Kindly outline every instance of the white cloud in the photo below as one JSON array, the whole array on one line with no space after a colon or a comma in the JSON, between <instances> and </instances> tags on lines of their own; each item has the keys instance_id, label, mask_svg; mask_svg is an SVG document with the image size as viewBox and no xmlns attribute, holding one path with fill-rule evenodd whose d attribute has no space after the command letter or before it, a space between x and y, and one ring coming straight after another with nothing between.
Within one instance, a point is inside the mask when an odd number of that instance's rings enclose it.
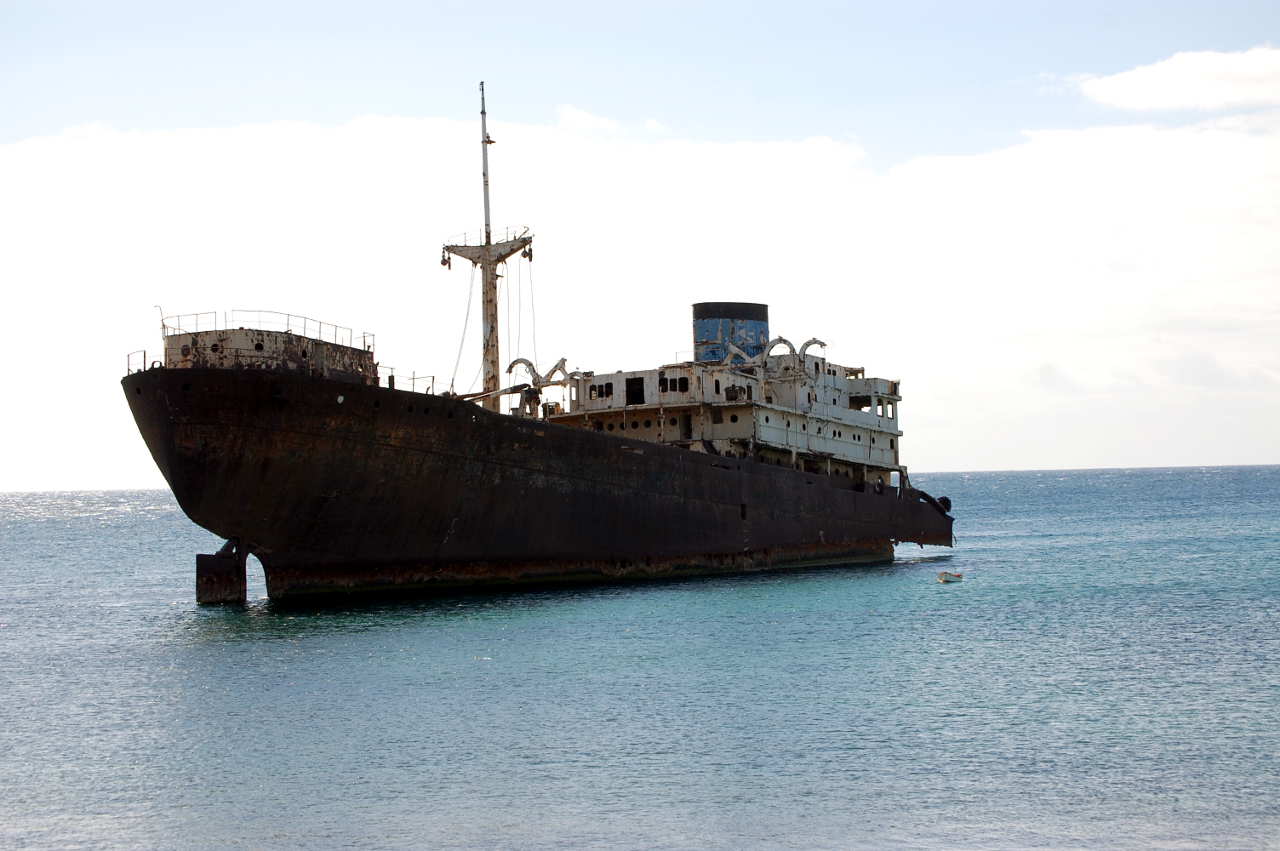
<instances>
[{"instance_id":1,"label":"white cloud","mask_svg":"<svg viewBox=\"0 0 1280 851\"><path fill-rule=\"evenodd\" d=\"M619 122L609 118L596 115L569 105L562 105L557 108L559 128L577 132L593 132L614 133L621 129Z\"/></svg>"},{"instance_id":2,"label":"white cloud","mask_svg":"<svg viewBox=\"0 0 1280 851\"><path fill-rule=\"evenodd\" d=\"M1280 376L1276 321L1280 316L1280 124L1218 120L1186 127L1126 127L1031 133L1016 146L975 156L921 158L882 173L869 170L857 144L833 139L724 143L580 131L575 126L496 124L491 166L496 223L535 223L537 263L511 269L504 283L520 297L503 310L504 328L531 354L530 271L536 280L538 352L543 367L565 354L572 366L606 371L669 362L690 348L689 303L705 299L769 302L773 331L793 339L824 338L831 359L904 381L904 458L915 470L1279 462L1280 400L1267 377ZM161 485L117 387L129 349L158 347L156 303L172 313L249 308L288 310L378 333L378 357L401 375L435 373L446 386L458 348L470 271L437 265L442 240L480 224L479 173L472 122L370 117L335 126L281 123L222 129L130 133L101 126L0 146L0 232L7 236L0 264L11 322L1 344L9 370L0 447L0 489ZM458 382L468 386L479 364L476 303Z\"/></svg>"},{"instance_id":3,"label":"white cloud","mask_svg":"<svg viewBox=\"0 0 1280 851\"><path fill-rule=\"evenodd\" d=\"M1112 75L1079 79L1078 86L1088 98L1109 106L1137 110L1220 110L1280 105L1280 49L1261 46L1242 52L1181 52L1161 61Z\"/></svg>"}]
</instances>

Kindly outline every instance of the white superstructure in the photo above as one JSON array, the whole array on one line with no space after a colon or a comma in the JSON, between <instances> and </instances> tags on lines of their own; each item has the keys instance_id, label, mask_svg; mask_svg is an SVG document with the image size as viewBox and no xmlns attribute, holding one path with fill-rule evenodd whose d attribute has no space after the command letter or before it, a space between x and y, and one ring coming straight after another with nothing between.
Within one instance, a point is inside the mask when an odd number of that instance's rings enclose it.
<instances>
[{"instance_id":1,"label":"white superstructure","mask_svg":"<svg viewBox=\"0 0 1280 851\"><path fill-rule=\"evenodd\" d=\"M769 348L787 345L789 352L773 356L766 350L751 358L730 356L739 363L683 362L649 370L570 374L569 412L547 411L547 420L728 457L747 458L811 472L850 477L856 482L890 485L892 474L906 472L899 462L901 432L898 421L900 387L897 381L866 377L863 369L843 366L795 348L779 337Z\"/></svg>"}]
</instances>

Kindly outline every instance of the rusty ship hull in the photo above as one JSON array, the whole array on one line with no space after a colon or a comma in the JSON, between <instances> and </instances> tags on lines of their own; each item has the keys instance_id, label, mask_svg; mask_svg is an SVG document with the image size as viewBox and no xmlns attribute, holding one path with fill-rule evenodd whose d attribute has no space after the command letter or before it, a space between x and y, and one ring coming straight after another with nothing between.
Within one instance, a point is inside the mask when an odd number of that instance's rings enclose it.
<instances>
[{"instance_id":1,"label":"rusty ship hull","mask_svg":"<svg viewBox=\"0 0 1280 851\"><path fill-rule=\"evenodd\" d=\"M292 373L248 370L154 368L125 376L121 383L142 437L184 512L198 525L239 545L260 560L272 600L367 592L396 593L665 578L892 560L894 542L952 545L952 518L928 502L900 497L896 488L857 491L849 480L490 412L458 399Z\"/></svg>"}]
</instances>

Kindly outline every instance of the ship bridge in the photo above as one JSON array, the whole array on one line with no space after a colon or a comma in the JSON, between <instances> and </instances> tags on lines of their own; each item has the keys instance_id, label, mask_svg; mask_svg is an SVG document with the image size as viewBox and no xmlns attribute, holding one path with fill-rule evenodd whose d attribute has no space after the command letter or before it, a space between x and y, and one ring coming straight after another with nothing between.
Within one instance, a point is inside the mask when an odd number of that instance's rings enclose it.
<instances>
[{"instance_id":1,"label":"ship bridge","mask_svg":"<svg viewBox=\"0 0 1280 851\"><path fill-rule=\"evenodd\" d=\"M647 370L576 374L571 379L570 411L548 414L549 421L729 457L747 458L811 472L845 477L856 485L889 485L893 474L906 472L899 462L901 434L898 419L900 382L866 376L864 368L840 365L811 350L825 347L818 339L808 341L798 349L784 337L760 341L768 335L764 305L749 305L742 310L756 326L743 329L730 320L708 319L704 305L695 306L695 349L703 358ZM723 312L733 312L734 304L710 303ZM754 353L737 341L752 341Z\"/></svg>"}]
</instances>

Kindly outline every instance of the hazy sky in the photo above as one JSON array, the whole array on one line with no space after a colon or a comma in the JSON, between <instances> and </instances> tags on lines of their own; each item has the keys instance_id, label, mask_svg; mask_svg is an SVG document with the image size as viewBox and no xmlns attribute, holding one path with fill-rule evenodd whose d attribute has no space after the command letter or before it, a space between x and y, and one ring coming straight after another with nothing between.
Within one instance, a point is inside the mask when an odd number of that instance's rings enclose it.
<instances>
[{"instance_id":1,"label":"hazy sky","mask_svg":"<svg viewBox=\"0 0 1280 851\"><path fill-rule=\"evenodd\" d=\"M537 235L533 269L510 270L512 343L502 356L532 355L531 289L536 296L538 357L544 368L562 354L581 369L645 368L688 355L692 301L767 301L775 335L827 340L831 359L903 381L903 460L917 471L1280 462L1280 47L1280 3L481 4L471 3L40 3L0 2L0 271L10 319L1 349L11 370L0 441L0 490L161 486L118 386L129 350L159 350L158 314L254 308L294 311L377 333L379 359L405 373L452 374L466 309L469 269L438 265L441 241L480 226L476 81L489 89L496 222L530 224ZM457 381L469 385L478 366L478 334L471 328Z\"/></svg>"}]
</instances>

